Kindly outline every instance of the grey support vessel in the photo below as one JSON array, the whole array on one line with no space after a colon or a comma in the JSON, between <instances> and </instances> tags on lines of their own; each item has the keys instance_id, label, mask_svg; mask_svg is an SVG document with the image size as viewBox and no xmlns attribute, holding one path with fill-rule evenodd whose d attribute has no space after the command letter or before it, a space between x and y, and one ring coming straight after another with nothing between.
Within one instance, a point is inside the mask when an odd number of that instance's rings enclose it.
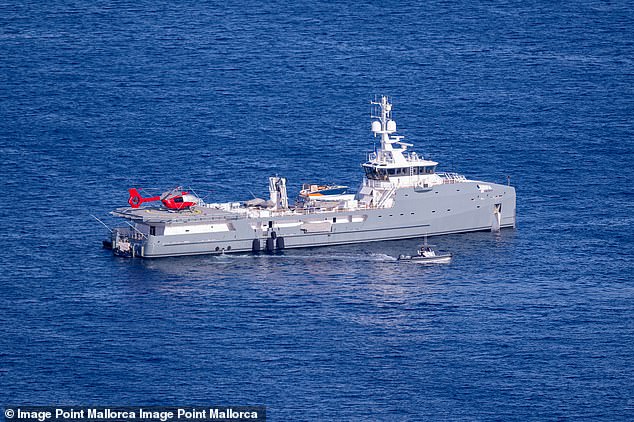
<instances>
[{"instance_id":1,"label":"grey support vessel","mask_svg":"<svg viewBox=\"0 0 634 422\"><path fill-rule=\"evenodd\" d=\"M301 201L289 206L285 178L275 177L269 179L270 200L254 200L239 202L207 204L191 193L171 191L160 197L142 199L137 195L130 198L130 207L115 209L111 214L126 220L126 226L114 228L109 245L117 255L151 258L187 255L271 251L287 249L411 238L516 227L516 190L511 186L467 179L464 175L436 172L437 163L407 150L412 145L402 141L403 136L395 136L396 124L392 117L392 105L385 96L373 101L372 132L381 139L380 147L362 164L365 174L357 194L347 194L343 186L306 188ZM143 206L143 202L161 200L161 206Z\"/></svg>"}]
</instances>

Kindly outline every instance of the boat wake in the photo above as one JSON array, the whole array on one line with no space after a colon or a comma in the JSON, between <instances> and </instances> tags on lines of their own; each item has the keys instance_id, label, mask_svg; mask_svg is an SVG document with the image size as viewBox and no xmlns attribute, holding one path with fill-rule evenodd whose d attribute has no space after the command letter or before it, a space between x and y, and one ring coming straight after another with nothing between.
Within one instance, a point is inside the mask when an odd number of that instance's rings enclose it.
<instances>
[{"instance_id":1,"label":"boat wake","mask_svg":"<svg viewBox=\"0 0 634 422\"><path fill-rule=\"evenodd\" d=\"M222 255L215 257L219 260L248 259L274 259L289 260L336 261L372 262L396 262L398 258L382 253L376 253L358 254L351 253L347 254L318 254L314 255L302 254L261 254L257 255L253 254L230 254Z\"/></svg>"}]
</instances>

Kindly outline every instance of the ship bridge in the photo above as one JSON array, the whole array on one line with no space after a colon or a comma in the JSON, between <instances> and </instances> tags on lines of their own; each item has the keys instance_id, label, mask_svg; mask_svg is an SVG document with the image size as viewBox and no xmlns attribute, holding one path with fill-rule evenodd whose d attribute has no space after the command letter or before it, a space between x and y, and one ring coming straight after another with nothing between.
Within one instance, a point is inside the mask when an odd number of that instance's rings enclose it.
<instances>
[{"instance_id":1,"label":"ship bridge","mask_svg":"<svg viewBox=\"0 0 634 422\"><path fill-rule=\"evenodd\" d=\"M379 100L371 102L373 106L372 120L372 131L375 137L380 136L380 146L376 151L368 155L368 160L362 166L365 172L365 176L361 190L368 193L370 189L362 189L368 187L390 190L394 188L405 187L430 186L443 183L444 178L436 173L437 162L425 159L415 152L408 151L408 147L414 146L403 141L403 136L396 136L396 123L392 117L392 106L387 97L383 96Z\"/></svg>"}]
</instances>

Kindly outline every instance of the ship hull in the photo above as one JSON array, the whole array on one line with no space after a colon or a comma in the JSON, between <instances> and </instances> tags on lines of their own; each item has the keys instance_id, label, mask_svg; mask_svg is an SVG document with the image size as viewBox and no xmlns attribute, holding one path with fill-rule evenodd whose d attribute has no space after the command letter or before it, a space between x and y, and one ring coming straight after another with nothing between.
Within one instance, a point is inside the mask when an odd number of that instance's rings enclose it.
<instances>
[{"instance_id":1,"label":"ship hull","mask_svg":"<svg viewBox=\"0 0 634 422\"><path fill-rule=\"evenodd\" d=\"M487 183L487 191L483 193L479 184L484 182L468 181L460 183L439 185L430 190L418 190L412 187L396 189L393 206L386 208L365 208L301 214L273 215L269 217L231 219L222 231L182 233L187 230L181 225L177 229L164 230L164 234L147 234L133 241L134 256L149 258L190 255L276 251L287 249L349 244L403 239L515 227L516 221L516 203L514 187ZM112 241L116 248L116 231Z\"/></svg>"}]
</instances>

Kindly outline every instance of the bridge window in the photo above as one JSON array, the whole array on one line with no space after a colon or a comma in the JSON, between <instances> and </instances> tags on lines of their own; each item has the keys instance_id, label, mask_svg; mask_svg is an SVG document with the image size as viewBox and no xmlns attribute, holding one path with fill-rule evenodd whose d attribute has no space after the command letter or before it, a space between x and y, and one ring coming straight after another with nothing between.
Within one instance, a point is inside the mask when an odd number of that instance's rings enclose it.
<instances>
[{"instance_id":1,"label":"bridge window","mask_svg":"<svg viewBox=\"0 0 634 422\"><path fill-rule=\"evenodd\" d=\"M364 170L367 178L370 179L379 180L383 180L387 179L388 171L388 170L384 168L368 167L364 166Z\"/></svg>"},{"instance_id":2,"label":"bridge window","mask_svg":"<svg viewBox=\"0 0 634 422\"><path fill-rule=\"evenodd\" d=\"M410 174L410 167L406 167L404 168L393 168L387 169L387 174L391 175L392 176L409 176Z\"/></svg>"}]
</instances>

